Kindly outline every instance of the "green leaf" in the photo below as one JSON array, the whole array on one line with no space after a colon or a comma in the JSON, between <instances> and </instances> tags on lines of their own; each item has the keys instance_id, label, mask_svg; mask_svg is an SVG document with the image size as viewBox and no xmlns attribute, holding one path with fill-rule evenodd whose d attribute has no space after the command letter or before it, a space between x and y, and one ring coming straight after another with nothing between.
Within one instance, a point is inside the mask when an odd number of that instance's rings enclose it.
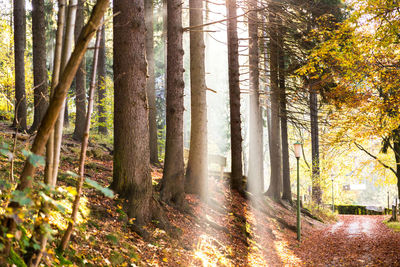
<instances>
[{"instance_id":1,"label":"green leaf","mask_svg":"<svg viewBox=\"0 0 400 267\"><path fill-rule=\"evenodd\" d=\"M22 258L11 248L9 258L8 260L10 265L15 265L21 267L25 267L27 266Z\"/></svg>"},{"instance_id":2,"label":"green leaf","mask_svg":"<svg viewBox=\"0 0 400 267\"><path fill-rule=\"evenodd\" d=\"M64 206L58 203L52 198L48 196L43 192L41 192L43 191L39 192L39 194L43 199L45 202L49 203L53 206L57 208L61 213L65 213L66 209Z\"/></svg>"},{"instance_id":3,"label":"green leaf","mask_svg":"<svg viewBox=\"0 0 400 267\"><path fill-rule=\"evenodd\" d=\"M114 196L114 195L113 191L108 188L106 188L102 186L95 181L88 178L86 178L86 183L90 186L98 190L103 193L106 197L113 198Z\"/></svg>"},{"instance_id":4,"label":"green leaf","mask_svg":"<svg viewBox=\"0 0 400 267\"><path fill-rule=\"evenodd\" d=\"M32 200L28 197L27 198L27 193L23 191L17 190L16 190L12 192L12 197L11 201L13 201L19 203L19 205L23 206L27 206L32 204Z\"/></svg>"},{"instance_id":5,"label":"green leaf","mask_svg":"<svg viewBox=\"0 0 400 267\"><path fill-rule=\"evenodd\" d=\"M70 171L66 171L66 175L68 175L72 177L77 178L79 177L79 175L75 173Z\"/></svg>"},{"instance_id":6,"label":"green leaf","mask_svg":"<svg viewBox=\"0 0 400 267\"><path fill-rule=\"evenodd\" d=\"M45 161L43 156L37 155L31 152L26 150L22 150L23 155L28 158L29 162L35 167L43 166L45 165Z\"/></svg>"}]
</instances>

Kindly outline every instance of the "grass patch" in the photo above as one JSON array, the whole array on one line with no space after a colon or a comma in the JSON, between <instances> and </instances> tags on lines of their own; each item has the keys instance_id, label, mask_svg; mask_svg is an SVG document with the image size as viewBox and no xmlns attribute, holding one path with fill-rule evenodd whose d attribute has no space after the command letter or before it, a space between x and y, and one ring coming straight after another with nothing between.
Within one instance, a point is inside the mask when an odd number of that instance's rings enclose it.
<instances>
[{"instance_id":1,"label":"grass patch","mask_svg":"<svg viewBox=\"0 0 400 267\"><path fill-rule=\"evenodd\" d=\"M305 205L305 208L309 210L313 215L319 218L324 222L333 222L337 221L337 212L333 213L331 209L315 205L315 204L307 205Z\"/></svg>"},{"instance_id":2,"label":"grass patch","mask_svg":"<svg viewBox=\"0 0 400 267\"><path fill-rule=\"evenodd\" d=\"M389 228L395 231L396 232L400 232L400 222L394 222L384 221L384 224Z\"/></svg>"}]
</instances>

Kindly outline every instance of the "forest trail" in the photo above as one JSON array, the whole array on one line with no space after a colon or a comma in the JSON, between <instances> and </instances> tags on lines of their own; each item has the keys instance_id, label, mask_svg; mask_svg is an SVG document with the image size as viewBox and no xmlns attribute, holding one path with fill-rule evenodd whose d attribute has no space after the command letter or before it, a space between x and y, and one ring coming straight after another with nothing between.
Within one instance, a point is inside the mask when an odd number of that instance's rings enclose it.
<instances>
[{"instance_id":1,"label":"forest trail","mask_svg":"<svg viewBox=\"0 0 400 267\"><path fill-rule=\"evenodd\" d=\"M338 222L322 229L317 230L306 238L296 252L304 264L308 266L400 266L400 256L397 251L400 245L400 232L395 232L387 227L383 222L388 216L372 216L340 215Z\"/></svg>"}]
</instances>

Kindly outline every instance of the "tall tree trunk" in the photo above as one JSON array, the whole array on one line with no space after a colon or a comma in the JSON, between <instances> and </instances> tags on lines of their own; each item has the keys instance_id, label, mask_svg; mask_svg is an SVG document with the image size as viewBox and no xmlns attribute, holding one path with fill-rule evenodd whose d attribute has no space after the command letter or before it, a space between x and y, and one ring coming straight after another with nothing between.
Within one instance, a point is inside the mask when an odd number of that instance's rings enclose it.
<instances>
[{"instance_id":1,"label":"tall tree trunk","mask_svg":"<svg viewBox=\"0 0 400 267\"><path fill-rule=\"evenodd\" d=\"M237 25L237 15L236 8L237 10L236 0L226 0L227 18L228 16L227 27L228 57L228 63L229 87L230 109L230 119L231 141L231 187L241 192L244 190L243 178L242 157L242 140L241 129L240 106L239 63Z\"/></svg>"},{"instance_id":2,"label":"tall tree trunk","mask_svg":"<svg viewBox=\"0 0 400 267\"><path fill-rule=\"evenodd\" d=\"M311 80L310 85L310 108L311 130L312 156L312 197L313 201L317 204L321 204L321 190L320 179L319 156L319 143L318 110L318 97Z\"/></svg>"},{"instance_id":3,"label":"tall tree trunk","mask_svg":"<svg viewBox=\"0 0 400 267\"><path fill-rule=\"evenodd\" d=\"M154 67L155 69L154 54L153 26L153 0L145 0L145 4L146 32L146 55L148 66L147 92L149 109L149 129L150 137L149 141L150 151L150 161L153 163L159 163L158 156L157 126L156 119L156 107L155 84L155 74Z\"/></svg>"},{"instance_id":4,"label":"tall tree trunk","mask_svg":"<svg viewBox=\"0 0 400 267\"><path fill-rule=\"evenodd\" d=\"M262 114L260 105L259 90L259 58L258 35L258 11L253 11L249 13L248 20L249 44L249 55L250 103L250 114L249 118L250 123L249 152L249 156L248 187L250 192L257 194L262 193L264 187L263 164L263 135ZM258 6L258 0L248 0L248 10L256 10Z\"/></svg>"},{"instance_id":5,"label":"tall tree trunk","mask_svg":"<svg viewBox=\"0 0 400 267\"><path fill-rule=\"evenodd\" d=\"M70 124L69 119L69 115L68 100L68 94L65 101L64 110L64 118L63 127L64 127L68 128Z\"/></svg>"},{"instance_id":6,"label":"tall tree trunk","mask_svg":"<svg viewBox=\"0 0 400 267\"><path fill-rule=\"evenodd\" d=\"M183 147L183 120L184 106L183 55L184 54L182 42L182 0L170 0L167 5L168 19L167 23L168 27L167 32L168 43L167 50L167 86L166 109L166 144L165 161L163 174L163 178L161 182L161 198L164 202L175 205L182 208L184 197L184 170Z\"/></svg>"},{"instance_id":7,"label":"tall tree trunk","mask_svg":"<svg viewBox=\"0 0 400 267\"><path fill-rule=\"evenodd\" d=\"M105 27L102 27L101 42L100 42L98 74L98 101L97 105L98 113L98 132L101 134L106 135L108 134L108 130L106 126L107 116L105 105L106 95L106 46Z\"/></svg>"},{"instance_id":8,"label":"tall tree trunk","mask_svg":"<svg viewBox=\"0 0 400 267\"><path fill-rule=\"evenodd\" d=\"M76 108L75 127L73 135L73 139L81 141L83 137L85 129L86 113L86 61L84 57L78 70L75 79L75 104ZM74 32L75 38L76 40L79 35L84 25L84 8L85 0L78 0L78 6L76 16L76 20Z\"/></svg>"},{"instance_id":9,"label":"tall tree trunk","mask_svg":"<svg viewBox=\"0 0 400 267\"><path fill-rule=\"evenodd\" d=\"M65 68L60 77L59 82L54 90L54 93L44 117L40 125L32 145L31 150L32 154L37 155L42 155L46 144L51 132L62 109L65 98L84 54L91 39L95 33L106 10L109 4L109 0L98 0L92 12L91 18L85 27L80 36L73 52ZM31 162L32 161L29 156L25 161L17 189L21 191L32 187L33 181L32 177L34 177L36 168ZM16 229L16 221L12 218L8 218L3 222L3 226L7 228L9 233L13 233ZM17 202L11 202L8 207L16 209L21 208ZM10 244L7 244L3 251L5 255L8 255L10 248ZM1 229L0 234L4 234Z\"/></svg>"},{"instance_id":10,"label":"tall tree trunk","mask_svg":"<svg viewBox=\"0 0 400 267\"><path fill-rule=\"evenodd\" d=\"M269 85L266 78L264 79L265 93L268 96L265 101L265 111L267 128L268 138L268 142L267 147L269 148L272 146L271 141L271 88L267 85ZM266 25L265 21L265 17L264 15L262 20L263 28L263 41L262 52L264 63L264 72L266 73L269 68L269 60L268 37L268 28ZM270 149L268 149L269 151L270 153Z\"/></svg>"},{"instance_id":11,"label":"tall tree trunk","mask_svg":"<svg viewBox=\"0 0 400 267\"><path fill-rule=\"evenodd\" d=\"M128 217L135 218L136 225L140 226L149 222L156 214L156 203L153 197L152 179L150 173L150 157L149 146L148 113L146 93L146 78L147 68L145 54L145 25L144 0L114 0L113 13L119 15L113 17L114 37L114 108L114 167L112 187L121 197L125 197L129 200Z\"/></svg>"},{"instance_id":12,"label":"tall tree trunk","mask_svg":"<svg viewBox=\"0 0 400 267\"><path fill-rule=\"evenodd\" d=\"M58 0L58 16L57 23L56 42L54 52L54 57L53 70L51 82L50 95L50 101L53 96L54 91L58 83L61 70L61 61L63 45L63 34L64 30L65 18L66 0ZM46 146L46 160L44 178L45 183L49 185L53 185L54 156L54 129L52 129Z\"/></svg>"},{"instance_id":13,"label":"tall tree trunk","mask_svg":"<svg viewBox=\"0 0 400 267\"><path fill-rule=\"evenodd\" d=\"M26 27L25 0L14 0L14 45L15 67L15 113L14 117L13 126L23 130L27 130L27 111L26 104L25 81L25 64L24 57L26 42Z\"/></svg>"},{"instance_id":14,"label":"tall tree trunk","mask_svg":"<svg viewBox=\"0 0 400 267\"><path fill-rule=\"evenodd\" d=\"M279 113L280 105L280 94L278 80L278 48L277 43L276 10L277 10L275 5L271 5L269 13L269 20L270 26L269 30L270 40L270 44L269 48L270 52L270 74L271 96L271 113L270 146L270 162L271 172L270 185L266 194L277 201L281 199L282 181L282 158L281 149L280 126L280 117Z\"/></svg>"},{"instance_id":15,"label":"tall tree trunk","mask_svg":"<svg viewBox=\"0 0 400 267\"><path fill-rule=\"evenodd\" d=\"M167 11L168 1L166 0L162 0L162 5L163 25L163 35L162 33L163 40L163 44L164 68L164 87L167 88L167 43L168 23L168 9Z\"/></svg>"},{"instance_id":16,"label":"tall tree trunk","mask_svg":"<svg viewBox=\"0 0 400 267\"><path fill-rule=\"evenodd\" d=\"M292 202L291 186L290 175L289 150L288 136L287 115L286 95L285 76L285 68L284 35L284 29L282 25L279 25L278 39L279 59L279 85L281 96L280 94L281 122L281 129L282 151L282 168L283 190L282 199ZM279 24L281 24L283 20L279 20Z\"/></svg>"},{"instance_id":17,"label":"tall tree trunk","mask_svg":"<svg viewBox=\"0 0 400 267\"><path fill-rule=\"evenodd\" d=\"M47 100L48 96L47 79L46 56L46 28L45 19L44 0L38 0L32 2L32 25L33 47L33 61L34 83L34 120L32 125L29 131L32 132L36 131L46 111L48 104Z\"/></svg>"},{"instance_id":18,"label":"tall tree trunk","mask_svg":"<svg viewBox=\"0 0 400 267\"><path fill-rule=\"evenodd\" d=\"M61 72L63 72L71 54L72 49L74 41L74 32L76 15L76 11L78 0L70 0L69 5L67 9L68 13L66 20L66 29L63 44L63 50L61 60ZM54 131L54 136L53 159L53 172L51 176L52 185L55 186L57 181L58 171L60 160L60 155L61 149L64 120L65 119L64 115L66 103L66 99L64 99L63 107L60 112Z\"/></svg>"},{"instance_id":19,"label":"tall tree trunk","mask_svg":"<svg viewBox=\"0 0 400 267\"><path fill-rule=\"evenodd\" d=\"M199 194L204 198L207 187L208 170L207 130L207 111L206 92L205 69L205 54L204 35L201 28L190 32L190 70L191 92L191 122L190 149L188 163L186 173L185 188L186 192ZM190 26L203 25L203 0L189 0L190 18Z\"/></svg>"}]
</instances>

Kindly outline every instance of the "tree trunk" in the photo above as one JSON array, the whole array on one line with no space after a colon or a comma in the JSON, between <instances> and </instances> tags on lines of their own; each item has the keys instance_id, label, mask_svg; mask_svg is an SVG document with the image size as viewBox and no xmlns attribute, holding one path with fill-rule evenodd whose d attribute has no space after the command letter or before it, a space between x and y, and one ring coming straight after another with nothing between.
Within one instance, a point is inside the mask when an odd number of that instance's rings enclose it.
<instances>
[{"instance_id":1,"label":"tree trunk","mask_svg":"<svg viewBox=\"0 0 400 267\"><path fill-rule=\"evenodd\" d=\"M69 116L68 101L68 94L65 101L64 110L64 118L63 127L64 127L68 128L70 124L69 120Z\"/></svg>"},{"instance_id":2,"label":"tree trunk","mask_svg":"<svg viewBox=\"0 0 400 267\"><path fill-rule=\"evenodd\" d=\"M192 193L199 194L204 198L207 191L208 166L207 137L207 111L206 92L205 69L205 54L204 35L201 28L190 32L190 70L191 92L191 116L190 149L188 163L186 172L185 189L187 193ZM190 26L203 25L203 0L189 0L190 18Z\"/></svg>"},{"instance_id":3,"label":"tree trunk","mask_svg":"<svg viewBox=\"0 0 400 267\"><path fill-rule=\"evenodd\" d=\"M149 222L153 217L155 209L155 202L153 198L152 179L150 173L150 163L148 117L148 111L146 93L146 76L147 70L145 54L145 30L144 0L114 0L113 12L118 15L113 17L114 37L114 100L114 164L113 181L111 187L122 197L126 197L129 201L128 216L135 219L136 224L140 226Z\"/></svg>"},{"instance_id":4,"label":"tree trunk","mask_svg":"<svg viewBox=\"0 0 400 267\"><path fill-rule=\"evenodd\" d=\"M39 232L40 226L40 220L35 220L35 229L30 241L30 246L26 249L27 251L24 257L25 260L28 264L28 266L38 266L40 262L47 245L48 237L46 233ZM57 84L59 80L62 46L62 38L64 26L65 14L65 1L61 0L59 3L59 7L57 27L56 40L56 44L54 50L54 58L52 79L51 88L51 96L53 95L54 89ZM50 133L46 147L46 155L45 176L44 180L47 185L52 185L51 176L53 168L53 137L54 139L53 131L50 131ZM45 215L44 220L48 219L48 204L43 202L42 201L42 205L41 212ZM36 240L38 240L40 245L40 249L35 249Z\"/></svg>"},{"instance_id":5,"label":"tree trunk","mask_svg":"<svg viewBox=\"0 0 400 267\"><path fill-rule=\"evenodd\" d=\"M158 156L157 126L156 119L156 107L155 84L155 72L154 51L153 28L153 0L145 0L146 28L146 55L148 66L147 92L149 109L149 129L150 137L149 141L150 151L150 161L153 163L159 163Z\"/></svg>"},{"instance_id":6,"label":"tree trunk","mask_svg":"<svg viewBox=\"0 0 400 267\"><path fill-rule=\"evenodd\" d=\"M56 38L56 42L54 52L54 57L53 70L51 82L50 95L50 101L54 94L54 91L58 83L61 70L61 63L63 36L65 20L65 8L66 0L58 0L58 16ZM45 183L49 185L53 185L54 156L54 129L52 129L46 146L46 163L45 168L44 179Z\"/></svg>"},{"instance_id":7,"label":"tree trunk","mask_svg":"<svg viewBox=\"0 0 400 267\"><path fill-rule=\"evenodd\" d=\"M78 0L70 0L69 5L67 9L68 13L66 20L66 29L63 44L63 48L61 60L61 72L63 72L71 54L72 49L74 41L74 32L76 15L76 11ZM66 103L66 99L64 99L64 103L59 115L54 131L54 137L53 160L53 172L51 177L52 185L55 186L57 181L58 172L60 157L62 138L64 122L64 115Z\"/></svg>"},{"instance_id":8,"label":"tree trunk","mask_svg":"<svg viewBox=\"0 0 400 267\"><path fill-rule=\"evenodd\" d=\"M163 32L162 36L163 38L163 46L164 66L164 88L167 88L167 42L168 22L168 10L167 12L168 1L166 0L162 0L162 5L163 25ZM166 89L165 92L166 94Z\"/></svg>"},{"instance_id":9,"label":"tree trunk","mask_svg":"<svg viewBox=\"0 0 400 267\"><path fill-rule=\"evenodd\" d=\"M270 148L270 162L271 172L270 185L266 194L277 201L281 199L282 181L282 162L280 130L280 117L279 113L280 105L280 94L278 80L278 55L276 17L276 7L271 5L269 13L269 20L270 26L269 30L270 38L270 44L269 48L270 52L270 74L271 96L271 111Z\"/></svg>"},{"instance_id":10,"label":"tree trunk","mask_svg":"<svg viewBox=\"0 0 400 267\"><path fill-rule=\"evenodd\" d=\"M262 114L260 105L259 90L259 58L258 35L258 15L257 11L249 12L248 20L249 42L249 55L250 103L250 107L249 126L250 130L249 145L249 156L248 187L249 191L255 194L259 194L263 192L264 187L263 164L263 135ZM248 10L256 10L258 5L257 0L248 0Z\"/></svg>"},{"instance_id":11,"label":"tree trunk","mask_svg":"<svg viewBox=\"0 0 400 267\"><path fill-rule=\"evenodd\" d=\"M393 148L395 156L396 166L396 176L397 180L398 196L400 196L400 129L396 129L395 131L395 135L393 144Z\"/></svg>"},{"instance_id":12,"label":"tree trunk","mask_svg":"<svg viewBox=\"0 0 400 267\"><path fill-rule=\"evenodd\" d=\"M167 27L167 45L167 86L166 109L166 144L165 161L163 174L163 178L161 182L161 198L164 202L175 205L182 208L184 197L184 171L183 148L183 120L184 106L183 55L184 54L182 42L182 0L169 0L167 7L168 16Z\"/></svg>"},{"instance_id":13,"label":"tree trunk","mask_svg":"<svg viewBox=\"0 0 400 267\"><path fill-rule=\"evenodd\" d=\"M282 168L283 190L282 199L292 202L292 200L290 174L289 149L288 137L287 114L286 97L285 74L285 64L284 41L284 30L282 25L279 26L280 29L278 33L279 67L279 77L280 99L281 117L281 129L282 151ZM282 22L280 19L280 25Z\"/></svg>"},{"instance_id":14,"label":"tree trunk","mask_svg":"<svg viewBox=\"0 0 400 267\"><path fill-rule=\"evenodd\" d=\"M242 157L242 140L241 129L240 106L239 63L238 60L239 55L238 52L237 15L236 8L237 10L236 0L226 0L227 18L228 16L227 27L228 57L229 92L230 104L230 119L231 141L231 187L241 192L243 191L244 187L243 180Z\"/></svg>"},{"instance_id":15,"label":"tree trunk","mask_svg":"<svg viewBox=\"0 0 400 267\"><path fill-rule=\"evenodd\" d=\"M107 115L105 106L106 94L106 46L105 27L102 27L101 42L100 42L98 74L98 101L97 105L98 113L98 131L100 134L107 135L108 131L106 124L107 119Z\"/></svg>"},{"instance_id":16,"label":"tree trunk","mask_svg":"<svg viewBox=\"0 0 400 267\"><path fill-rule=\"evenodd\" d=\"M319 142L318 119L318 104L317 93L314 89L312 84L310 84L310 108L311 130L312 156L312 197L313 201L317 204L321 204L321 192L320 179L319 156Z\"/></svg>"},{"instance_id":17,"label":"tree trunk","mask_svg":"<svg viewBox=\"0 0 400 267\"><path fill-rule=\"evenodd\" d=\"M73 139L81 141L83 137L85 129L86 113L86 61L84 57L78 70L75 79L75 104L76 108L75 127L73 135ZM76 16L76 20L74 32L75 38L76 40L84 25L84 8L85 0L78 0L78 6Z\"/></svg>"},{"instance_id":18,"label":"tree trunk","mask_svg":"<svg viewBox=\"0 0 400 267\"><path fill-rule=\"evenodd\" d=\"M79 169L79 179L77 182L76 190L77 192L73 203L72 210L71 219L61 241L60 248L63 252L67 246L71 236L77 219L79 207L80 200L82 193L83 186L85 175L85 166L86 154L89 138L91 119L93 108L94 96L94 92L96 84L97 66L101 34L101 29L98 29L97 32L95 45L95 49L93 57L93 68L91 78L91 82L90 86L89 95L88 107L85 124L84 134L82 138L80 158Z\"/></svg>"},{"instance_id":19,"label":"tree trunk","mask_svg":"<svg viewBox=\"0 0 400 267\"><path fill-rule=\"evenodd\" d=\"M24 57L26 42L26 23L25 4L25 0L14 0L14 45L15 67L15 113L14 117L13 126L23 130L27 130L27 111L26 104L25 81L25 64Z\"/></svg>"},{"instance_id":20,"label":"tree trunk","mask_svg":"<svg viewBox=\"0 0 400 267\"><path fill-rule=\"evenodd\" d=\"M46 111L48 104L47 100L48 96L47 78L46 57L46 28L45 19L44 0L38 0L32 2L32 25L33 47L33 61L34 83L34 120L32 125L29 131L33 133L36 131Z\"/></svg>"}]
</instances>

